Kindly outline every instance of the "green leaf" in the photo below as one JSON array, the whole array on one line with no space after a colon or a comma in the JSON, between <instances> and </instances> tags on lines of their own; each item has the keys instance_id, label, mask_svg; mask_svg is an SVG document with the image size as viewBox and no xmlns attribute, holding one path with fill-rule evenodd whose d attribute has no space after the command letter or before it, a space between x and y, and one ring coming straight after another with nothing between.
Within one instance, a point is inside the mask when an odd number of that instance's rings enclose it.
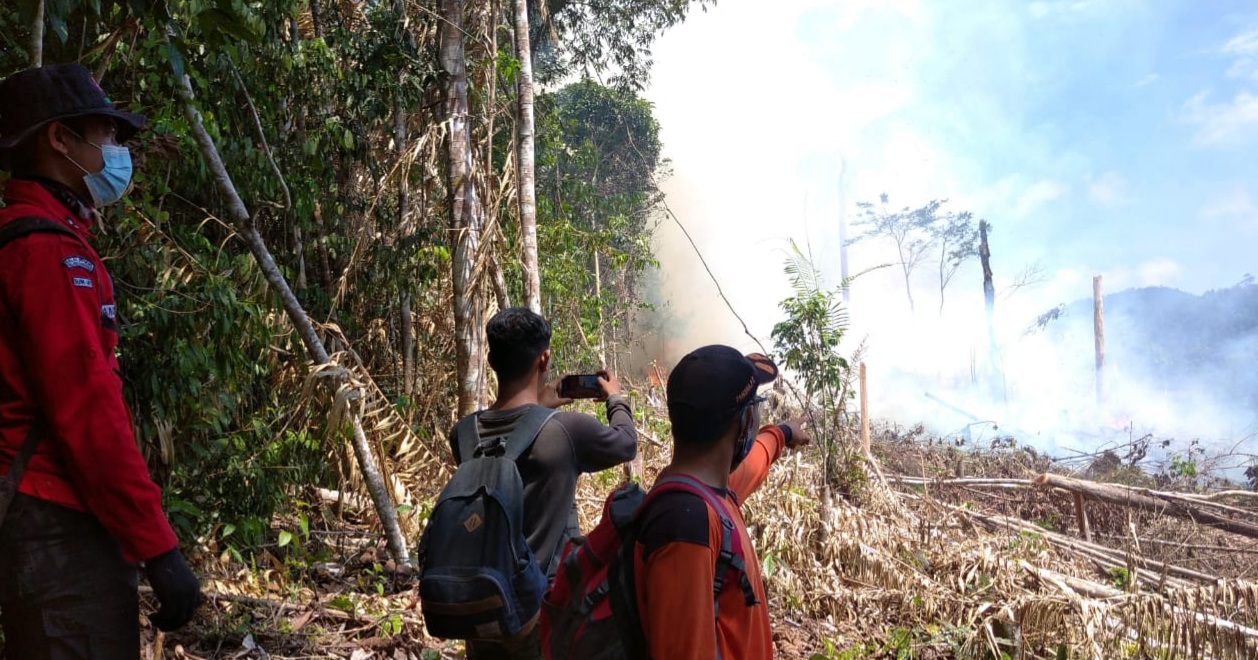
<instances>
[{"instance_id":1,"label":"green leaf","mask_svg":"<svg viewBox=\"0 0 1258 660\"><path fill-rule=\"evenodd\" d=\"M292 541L293 537L292 533L287 531L280 531L278 538L278 546L282 548L288 545Z\"/></svg>"},{"instance_id":2,"label":"green leaf","mask_svg":"<svg viewBox=\"0 0 1258 660\"><path fill-rule=\"evenodd\" d=\"M341 594L332 599L327 605L331 608L350 613L353 613L356 609L353 602L348 596Z\"/></svg>"},{"instance_id":3,"label":"green leaf","mask_svg":"<svg viewBox=\"0 0 1258 660\"><path fill-rule=\"evenodd\" d=\"M224 40L225 35L249 43L257 43L261 40L249 27L242 18L221 8L206 9L197 15L196 21L202 33L212 40Z\"/></svg>"}]
</instances>

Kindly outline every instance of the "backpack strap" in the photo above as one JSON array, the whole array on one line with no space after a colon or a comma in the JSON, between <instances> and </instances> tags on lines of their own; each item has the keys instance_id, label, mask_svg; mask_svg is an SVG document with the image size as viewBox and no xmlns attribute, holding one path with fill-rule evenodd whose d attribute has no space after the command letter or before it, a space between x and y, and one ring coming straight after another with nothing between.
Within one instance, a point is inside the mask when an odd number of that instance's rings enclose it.
<instances>
[{"instance_id":1,"label":"backpack strap","mask_svg":"<svg viewBox=\"0 0 1258 660\"><path fill-rule=\"evenodd\" d=\"M719 596L724 588L727 575L732 569L740 578L740 587L743 592L745 604L749 607L758 604L755 592L748 575L741 541L732 518L727 511L725 503L705 484L687 475L677 474L666 477L658 482L648 495L643 509L657 496L669 492L686 492L699 496L717 512L721 525L721 543L715 568L714 589L714 599L719 600ZM719 616L719 602L714 609Z\"/></svg>"},{"instance_id":2,"label":"backpack strap","mask_svg":"<svg viewBox=\"0 0 1258 660\"><path fill-rule=\"evenodd\" d=\"M73 237L82 242L82 237L61 223L41 217L27 216L15 219L0 226L0 251L15 240L34 233L57 233ZM20 484L30 460L42 435L40 425L37 421L31 427L13 462L7 475L0 478L10 483L14 493Z\"/></svg>"},{"instance_id":3,"label":"backpack strap","mask_svg":"<svg viewBox=\"0 0 1258 660\"><path fill-rule=\"evenodd\" d=\"M482 411L466 416L456 424L455 431L457 435L461 462L485 455L501 454L513 461L518 460L532 445L542 429L557 411L540 405L533 405L522 415L509 435L482 439L479 427L479 417Z\"/></svg>"},{"instance_id":4,"label":"backpack strap","mask_svg":"<svg viewBox=\"0 0 1258 660\"><path fill-rule=\"evenodd\" d=\"M480 412L465 416L457 422L454 431L458 444L459 454L458 458L460 464L473 458L475 449L481 442L478 420Z\"/></svg>"},{"instance_id":5,"label":"backpack strap","mask_svg":"<svg viewBox=\"0 0 1258 660\"><path fill-rule=\"evenodd\" d=\"M58 233L76 238L77 240L82 241L82 237L69 228L62 224L42 217L29 216L15 219L0 227L0 250L15 240L33 233Z\"/></svg>"}]
</instances>

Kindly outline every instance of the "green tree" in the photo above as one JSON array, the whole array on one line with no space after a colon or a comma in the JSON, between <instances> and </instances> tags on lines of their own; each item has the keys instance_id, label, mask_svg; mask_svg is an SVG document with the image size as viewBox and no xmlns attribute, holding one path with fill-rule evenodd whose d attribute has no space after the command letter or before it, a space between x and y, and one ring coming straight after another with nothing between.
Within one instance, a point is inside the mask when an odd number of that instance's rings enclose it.
<instances>
[{"instance_id":1,"label":"green tree","mask_svg":"<svg viewBox=\"0 0 1258 660\"><path fill-rule=\"evenodd\" d=\"M560 357L586 367L597 361L618 362L617 355L599 351L613 332L621 340L637 298L640 275L654 261L649 243L662 196L655 183L661 163L658 125L649 103L634 93L608 88L588 79L574 83L543 99L541 142L538 154L539 231L545 313L558 321L556 346Z\"/></svg>"},{"instance_id":2,"label":"green tree","mask_svg":"<svg viewBox=\"0 0 1258 660\"><path fill-rule=\"evenodd\" d=\"M853 244L871 239L883 239L892 241L897 251L897 263L900 267L911 312L915 310L911 279L912 273L922 264L933 244L932 228L938 223L941 201L934 200L916 209L905 207L897 211L889 210L889 196L885 193L880 196L880 203L859 202L860 215L851 227L862 232L849 242Z\"/></svg>"},{"instance_id":3,"label":"green tree","mask_svg":"<svg viewBox=\"0 0 1258 660\"><path fill-rule=\"evenodd\" d=\"M845 281L838 287L828 289L821 274L793 241L785 269L795 293L779 304L787 318L774 326L771 336L783 365L803 383L805 400L810 409L814 438L822 449L827 483L839 484L843 465L851 463L843 457L845 444L841 438L846 401L850 398L851 367L839 348L848 326L848 316L841 303L842 288L849 284Z\"/></svg>"},{"instance_id":4,"label":"green tree","mask_svg":"<svg viewBox=\"0 0 1258 660\"><path fill-rule=\"evenodd\" d=\"M932 242L937 251L938 280L940 301L939 308L941 315L944 308L946 289L961 266L978 256L978 230L973 221L973 214L968 212L946 212L928 227Z\"/></svg>"}]
</instances>

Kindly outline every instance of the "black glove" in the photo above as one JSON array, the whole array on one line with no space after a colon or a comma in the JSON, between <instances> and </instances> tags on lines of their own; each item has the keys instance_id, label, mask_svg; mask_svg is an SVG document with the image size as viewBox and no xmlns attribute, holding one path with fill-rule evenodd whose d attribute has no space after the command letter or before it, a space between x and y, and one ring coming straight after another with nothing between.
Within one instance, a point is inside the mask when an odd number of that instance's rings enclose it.
<instances>
[{"instance_id":1,"label":"black glove","mask_svg":"<svg viewBox=\"0 0 1258 660\"><path fill-rule=\"evenodd\" d=\"M159 610L149 616L150 622L160 630L167 632L179 629L190 621L201 602L200 583L187 564L179 549L175 549L146 561L146 572L153 591L160 604Z\"/></svg>"}]
</instances>

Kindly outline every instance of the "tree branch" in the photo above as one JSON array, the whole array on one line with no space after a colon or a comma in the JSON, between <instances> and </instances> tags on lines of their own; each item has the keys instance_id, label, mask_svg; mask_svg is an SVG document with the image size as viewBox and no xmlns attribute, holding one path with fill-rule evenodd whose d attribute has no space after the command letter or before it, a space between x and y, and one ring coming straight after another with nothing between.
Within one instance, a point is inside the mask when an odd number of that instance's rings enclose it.
<instances>
[{"instance_id":1,"label":"tree branch","mask_svg":"<svg viewBox=\"0 0 1258 660\"><path fill-rule=\"evenodd\" d=\"M331 360L313 325L280 271L239 194L212 139L202 123L189 77L176 74L176 89L194 138L221 194L225 200L228 212L238 231L244 238L267 282L279 296L290 320L296 328L312 360L319 365L329 364ZM349 413L353 430L352 444L359 467L385 531L390 551L397 563L408 563L409 557L405 540L398 522L397 513L371 451L357 410L351 406Z\"/></svg>"}]
</instances>

